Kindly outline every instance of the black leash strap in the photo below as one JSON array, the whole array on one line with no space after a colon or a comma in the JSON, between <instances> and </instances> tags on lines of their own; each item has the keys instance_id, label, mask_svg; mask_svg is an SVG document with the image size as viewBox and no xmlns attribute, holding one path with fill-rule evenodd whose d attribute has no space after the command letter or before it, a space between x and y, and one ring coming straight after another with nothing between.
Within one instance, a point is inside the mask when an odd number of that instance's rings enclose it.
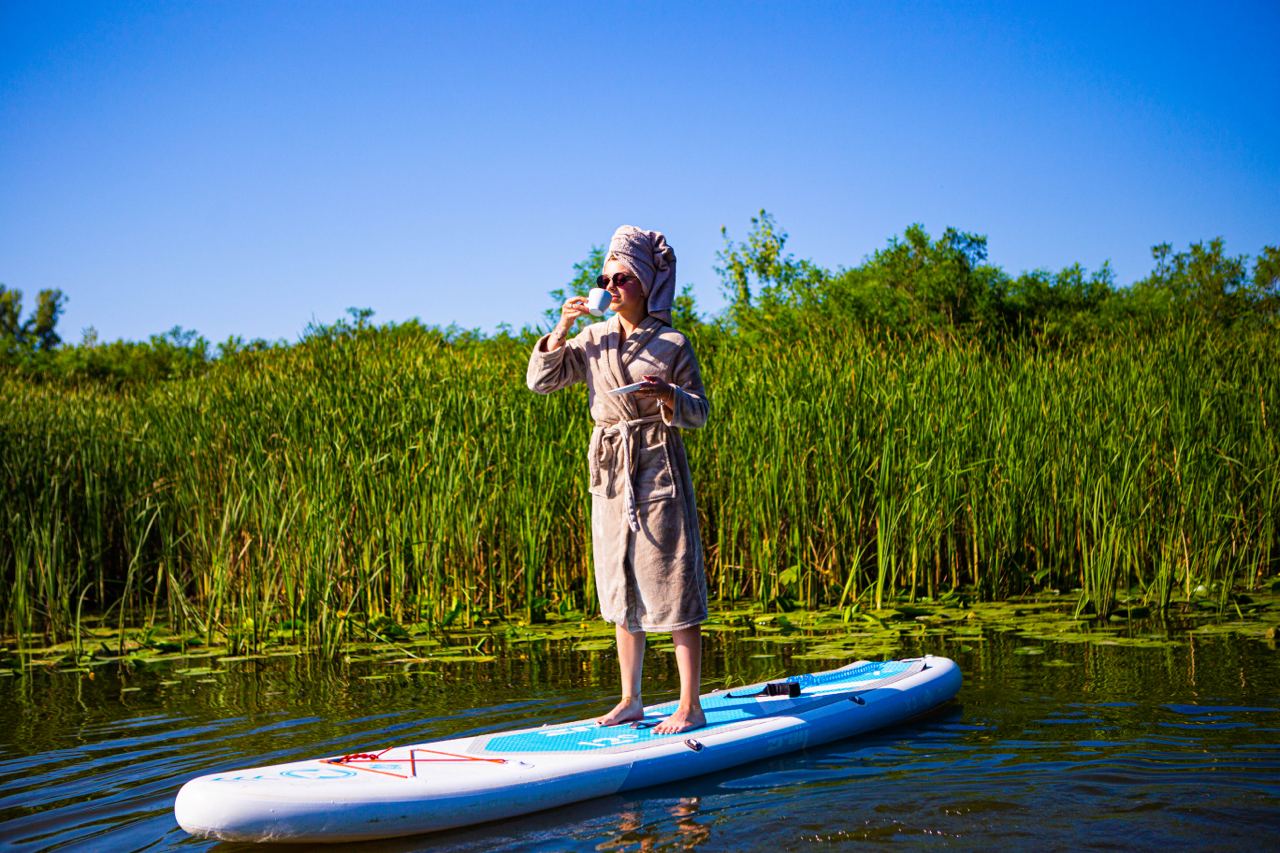
<instances>
[{"instance_id":1,"label":"black leash strap","mask_svg":"<svg viewBox=\"0 0 1280 853\"><path fill-rule=\"evenodd\" d=\"M800 696L801 692L800 684L792 681L772 682L765 684L763 688L755 693L743 694L727 693L728 698L749 698L759 696L787 696L793 698Z\"/></svg>"}]
</instances>

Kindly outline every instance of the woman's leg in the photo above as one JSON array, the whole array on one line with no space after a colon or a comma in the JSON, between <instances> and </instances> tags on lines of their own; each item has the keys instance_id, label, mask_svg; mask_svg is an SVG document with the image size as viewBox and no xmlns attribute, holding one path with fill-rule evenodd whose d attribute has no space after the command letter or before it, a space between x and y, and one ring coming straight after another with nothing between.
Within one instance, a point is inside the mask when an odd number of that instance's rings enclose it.
<instances>
[{"instance_id":1,"label":"woman's leg","mask_svg":"<svg viewBox=\"0 0 1280 853\"><path fill-rule=\"evenodd\" d=\"M701 638L700 625L672 631L680 680L680 700L676 711L653 730L662 734L683 732L703 726L707 723L700 702Z\"/></svg>"},{"instance_id":2,"label":"woman's leg","mask_svg":"<svg viewBox=\"0 0 1280 853\"><path fill-rule=\"evenodd\" d=\"M615 630L621 675L621 699L612 711L596 720L601 725L610 725L643 719L643 703L641 697L642 670L646 636L644 631L629 632L623 624L616 624Z\"/></svg>"}]
</instances>

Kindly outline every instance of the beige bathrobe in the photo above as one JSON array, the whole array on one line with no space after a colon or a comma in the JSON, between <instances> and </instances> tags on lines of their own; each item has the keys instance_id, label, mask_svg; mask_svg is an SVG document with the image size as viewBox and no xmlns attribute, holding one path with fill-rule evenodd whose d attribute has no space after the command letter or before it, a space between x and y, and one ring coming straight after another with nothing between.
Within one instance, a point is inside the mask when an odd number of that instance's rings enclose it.
<instances>
[{"instance_id":1,"label":"beige bathrobe","mask_svg":"<svg viewBox=\"0 0 1280 853\"><path fill-rule=\"evenodd\" d=\"M650 315L620 347L620 327L617 315L592 325L556 350L547 352L547 336L537 341L527 371L527 387L543 395L582 381L587 385L589 411L595 422L588 450L595 579L603 618L633 631L672 631L701 623L707 616L707 592L696 505L684 446L679 430L702 427L710 412L692 347L684 335ZM650 398L604 393L653 374L676 386L673 410Z\"/></svg>"}]
</instances>

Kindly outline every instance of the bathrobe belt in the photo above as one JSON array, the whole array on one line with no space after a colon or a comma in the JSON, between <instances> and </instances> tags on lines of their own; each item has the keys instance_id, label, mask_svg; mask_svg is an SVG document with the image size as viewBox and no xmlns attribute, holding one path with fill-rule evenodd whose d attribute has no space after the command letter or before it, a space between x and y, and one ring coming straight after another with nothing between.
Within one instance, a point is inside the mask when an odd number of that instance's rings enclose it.
<instances>
[{"instance_id":1,"label":"bathrobe belt","mask_svg":"<svg viewBox=\"0 0 1280 853\"><path fill-rule=\"evenodd\" d=\"M644 424L663 422L661 415L654 415L628 420L621 420L608 424L598 423L602 433L597 452L597 464L600 471L608 470L611 486L614 467L612 460L613 452L612 441L605 441L606 437L617 436L622 446L626 513L629 527L634 532L638 532L640 528L636 504L634 479L637 472L633 464L632 429Z\"/></svg>"}]
</instances>

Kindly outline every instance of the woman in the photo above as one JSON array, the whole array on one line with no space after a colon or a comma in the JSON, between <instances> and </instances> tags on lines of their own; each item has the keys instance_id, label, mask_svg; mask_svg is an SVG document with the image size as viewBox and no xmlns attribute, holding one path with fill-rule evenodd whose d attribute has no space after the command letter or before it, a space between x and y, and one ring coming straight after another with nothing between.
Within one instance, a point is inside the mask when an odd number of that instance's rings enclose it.
<instances>
[{"instance_id":1,"label":"woman","mask_svg":"<svg viewBox=\"0 0 1280 853\"><path fill-rule=\"evenodd\" d=\"M546 394L582 381L587 385L589 410L595 422L588 451L589 461L594 569L602 616L615 625L622 686L620 702L596 722L607 727L642 720L641 678L646 632L671 632L680 676L680 700L676 711L654 727L659 734L678 733L706 725L699 699L701 655L700 623L707 618L707 593L696 509L689 468L679 430L704 426L709 409L694 353L686 337L670 326L675 284L675 256L662 234L622 225L613 235L598 284L609 290L614 317L589 326L570 341L565 339L575 320L589 313L584 296L566 299L556 328L537 342L530 359L526 382L533 391ZM608 391L643 380L644 386L633 393L612 395Z\"/></svg>"}]
</instances>

